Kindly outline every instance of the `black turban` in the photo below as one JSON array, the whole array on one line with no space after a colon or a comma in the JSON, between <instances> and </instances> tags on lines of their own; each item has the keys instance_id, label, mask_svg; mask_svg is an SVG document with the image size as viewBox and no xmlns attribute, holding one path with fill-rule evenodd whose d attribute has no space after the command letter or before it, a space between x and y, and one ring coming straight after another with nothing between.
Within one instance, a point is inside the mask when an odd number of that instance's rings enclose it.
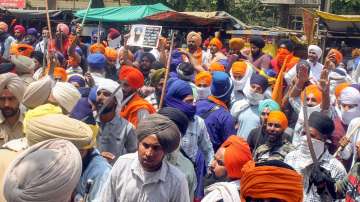
<instances>
[{"instance_id":1,"label":"black turban","mask_svg":"<svg viewBox=\"0 0 360 202\"><path fill-rule=\"evenodd\" d=\"M195 72L194 66L190 63L186 62L182 62L182 64L181 62L177 68L177 73L180 79L187 81L191 81L193 79L193 75Z\"/></svg>"},{"instance_id":2,"label":"black turban","mask_svg":"<svg viewBox=\"0 0 360 202\"><path fill-rule=\"evenodd\" d=\"M286 39L281 39L278 44L279 44L279 48L281 45L285 45L287 49L291 52L293 52L295 47L294 48L294 44L290 41L292 40Z\"/></svg>"},{"instance_id":3,"label":"black turban","mask_svg":"<svg viewBox=\"0 0 360 202\"><path fill-rule=\"evenodd\" d=\"M33 58L37 60L41 65L42 67L43 63L43 58L44 56L42 52L40 51L34 51L31 56Z\"/></svg>"},{"instance_id":4,"label":"black turban","mask_svg":"<svg viewBox=\"0 0 360 202\"><path fill-rule=\"evenodd\" d=\"M260 49L264 48L265 46L265 42L263 38L259 36L252 36L250 39L250 44L252 44L259 48Z\"/></svg>"},{"instance_id":5,"label":"black turban","mask_svg":"<svg viewBox=\"0 0 360 202\"><path fill-rule=\"evenodd\" d=\"M311 127L317 129L321 134L325 135L327 139L330 139L331 135L334 130L334 125L333 120L326 115L320 112L316 112L316 111L312 113L311 114L309 118L309 127Z\"/></svg>"},{"instance_id":6,"label":"black turban","mask_svg":"<svg viewBox=\"0 0 360 202\"><path fill-rule=\"evenodd\" d=\"M185 113L175 108L171 107L164 107L159 110L158 113L167 117L176 124L183 136L185 134L188 127L189 120Z\"/></svg>"},{"instance_id":7,"label":"black turban","mask_svg":"<svg viewBox=\"0 0 360 202\"><path fill-rule=\"evenodd\" d=\"M148 52L143 52L145 53L142 53L141 57L141 61L144 57L147 57L150 61L152 63L156 61L156 59L154 55L152 53Z\"/></svg>"},{"instance_id":8,"label":"black turban","mask_svg":"<svg viewBox=\"0 0 360 202\"><path fill-rule=\"evenodd\" d=\"M157 138L164 151L167 153L171 153L177 149L180 143L180 132L178 128L173 121L162 115L158 114L152 114L147 117L141 120L135 130L137 137L139 143L141 141L148 136L152 135L156 135Z\"/></svg>"}]
</instances>

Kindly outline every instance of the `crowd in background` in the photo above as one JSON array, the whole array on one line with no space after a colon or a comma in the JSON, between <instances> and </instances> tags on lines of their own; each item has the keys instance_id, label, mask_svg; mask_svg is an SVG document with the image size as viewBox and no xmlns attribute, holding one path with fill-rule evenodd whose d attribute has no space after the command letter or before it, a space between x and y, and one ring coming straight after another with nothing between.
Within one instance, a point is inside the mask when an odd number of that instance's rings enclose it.
<instances>
[{"instance_id":1,"label":"crowd in background","mask_svg":"<svg viewBox=\"0 0 360 202\"><path fill-rule=\"evenodd\" d=\"M326 52L316 45L308 45L306 58L299 58L294 54L295 46L290 39L278 40L275 57L263 52L266 42L261 36L250 36L249 47L243 38L231 38L225 48L225 42L217 36L203 40L201 34L193 31L186 35L186 44L170 43L171 39L160 37L157 48L130 47L125 43L130 38L112 27L105 32L93 32L90 45L81 41L79 26L70 27L64 23L57 24L54 34L45 26L41 31L17 25L10 30L5 22L0 23L0 202L79 201L169 201L242 202L276 201L283 202L360 201L360 49L353 49L351 61L344 61L342 52L333 48ZM123 39L121 44L113 45L119 37Z\"/></svg>"}]
</instances>

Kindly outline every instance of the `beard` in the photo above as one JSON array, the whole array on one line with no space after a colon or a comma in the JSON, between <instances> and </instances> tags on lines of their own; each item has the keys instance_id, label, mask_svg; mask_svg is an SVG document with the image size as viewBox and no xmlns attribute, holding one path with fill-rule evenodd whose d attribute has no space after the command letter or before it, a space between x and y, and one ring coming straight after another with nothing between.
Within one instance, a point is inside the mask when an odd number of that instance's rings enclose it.
<instances>
[{"instance_id":1,"label":"beard","mask_svg":"<svg viewBox=\"0 0 360 202\"><path fill-rule=\"evenodd\" d=\"M16 115L17 115L17 114L19 111L19 109L9 108L10 107L6 107L1 109L2 115L6 118L12 117Z\"/></svg>"},{"instance_id":2,"label":"beard","mask_svg":"<svg viewBox=\"0 0 360 202\"><path fill-rule=\"evenodd\" d=\"M113 111L116 105L110 106L109 105L105 107L103 111L102 111L100 115L103 115ZM97 102L96 104L96 108L99 113L99 110L103 107L104 103L100 102Z\"/></svg>"}]
</instances>

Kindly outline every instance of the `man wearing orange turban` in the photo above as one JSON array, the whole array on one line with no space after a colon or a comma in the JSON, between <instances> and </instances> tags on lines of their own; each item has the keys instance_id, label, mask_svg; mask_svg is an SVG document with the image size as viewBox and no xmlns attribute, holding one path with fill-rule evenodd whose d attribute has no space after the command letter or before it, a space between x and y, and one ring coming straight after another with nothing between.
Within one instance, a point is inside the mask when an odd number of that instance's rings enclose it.
<instances>
[{"instance_id":1,"label":"man wearing orange turban","mask_svg":"<svg viewBox=\"0 0 360 202\"><path fill-rule=\"evenodd\" d=\"M129 66L123 66L119 72L119 80L122 84L122 89L124 96L123 106L120 113L120 116L126 119L130 122L136 127L137 127L138 122L142 119L146 117L150 114L157 112L152 105L141 97L138 93L137 90L141 88L144 84L144 77L142 73L137 69L133 67Z\"/></svg>"},{"instance_id":2,"label":"man wearing orange turban","mask_svg":"<svg viewBox=\"0 0 360 202\"><path fill-rule=\"evenodd\" d=\"M271 111L268 116L267 121L266 128L265 132L268 137L266 143L258 147L254 153L254 160L257 162L263 162L271 160L276 160L283 161L285 157L290 151L294 150L294 148L290 142L285 138L283 138L284 131L288 128L288 120L286 116L283 112L279 111Z\"/></svg>"},{"instance_id":3,"label":"man wearing orange turban","mask_svg":"<svg viewBox=\"0 0 360 202\"><path fill-rule=\"evenodd\" d=\"M250 201L262 201L267 199L270 200L286 202L303 202L303 180L301 175L300 175L294 170L289 166L283 162L274 160L269 162L254 164L256 162L250 161L245 165L242 170L242 176L240 181L241 187L241 202Z\"/></svg>"},{"instance_id":4,"label":"man wearing orange turban","mask_svg":"<svg viewBox=\"0 0 360 202\"><path fill-rule=\"evenodd\" d=\"M216 62L214 63L213 63L210 65L209 70L211 72L218 71L225 72L225 68L224 65L221 64L217 62Z\"/></svg>"},{"instance_id":5,"label":"man wearing orange turban","mask_svg":"<svg viewBox=\"0 0 360 202\"><path fill-rule=\"evenodd\" d=\"M233 38L229 40L229 47L231 52L235 54L240 54L240 50L245 46L245 41L241 38Z\"/></svg>"},{"instance_id":6,"label":"man wearing orange turban","mask_svg":"<svg viewBox=\"0 0 360 202\"><path fill-rule=\"evenodd\" d=\"M204 197L202 201L240 201L239 192L240 187L239 184L239 180L243 176L241 171L243 167L247 162L252 160L252 157L249 146L245 140L235 135L231 135L221 146L216 153L213 161L211 165L211 169L213 176L214 174L217 179L221 178L222 179L232 180L229 182L218 182L206 187L205 192L206 196Z\"/></svg>"},{"instance_id":7,"label":"man wearing orange turban","mask_svg":"<svg viewBox=\"0 0 360 202\"><path fill-rule=\"evenodd\" d=\"M339 51L336 49L331 49L328 54L327 57L332 62L337 66L342 62L343 58L343 54Z\"/></svg>"},{"instance_id":8,"label":"man wearing orange turban","mask_svg":"<svg viewBox=\"0 0 360 202\"><path fill-rule=\"evenodd\" d=\"M105 46L103 44L99 43L94 43L96 44L92 44L89 49L90 53L98 53L105 54Z\"/></svg>"},{"instance_id":9,"label":"man wearing orange turban","mask_svg":"<svg viewBox=\"0 0 360 202\"><path fill-rule=\"evenodd\" d=\"M284 66L283 71L283 72L287 72L297 64L300 60L301 59L295 56L294 55L294 48L295 48L293 44L290 40L286 39L287 40L281 40L279 43L279 49L278 49L276 57L271 61L271 65L273 69L278 75Z\"/></svg>"},{"instance_id":10,"label":"man wearing orange turban","mask_svg":"<svg viewBox=\"0 0 360 202\"><path fill-rule=\"evenodd\" d=\"M187 50L195 59L197 63L197 65L202 65L207 63L206 60L206 52L201 49L201 45L202 41L201 33L198 33L193 31L187 34L187 45L188 49Z\"/></svg>"},{"instance_id":11,"label":"man wearing orange turban","mask_svg":"<svg viewBox=\"0 0 360 202\"><path fill-rule=\"evenodd\" d=\"M27 44L23 44L13 43L10 49L10 55L21 55L25 56L30 57L33 51L34 50L32 46Z\"/></svg>"},{"instance_id":12,"label":"man wearing orange turban","mask_svg":"<svg viewBox=\"0 0 360 202\"><path fill-rule=\"evenodd\" d=\"M61 67L55 67L54 70L53 75L55 80L59 80L65 82L67 81L67 73L65 69ZM50 67L48 67L45 72L47 76L49 73L49 71Z\"/></svg>"},{"instance_id":13,"label":"man wearing orange turban","mask_svg":"<svg viewBox=\"0 0 360 202\"><path fill-rule=\"evenodd\" d=\"M206 71L202 71L195 75L195 83L198 95L197 100L203 99L207 99L210 95L211 93L210 88L212 81L212 77L210 72Z\"/></svg>"},{"instance_id":14,"label":"man wearing orange turban","mask_svg":"<svg viewBox=\"0 0 360 202\"><path fill-rule=\"evenodd\" d=\"M221 50L223 47L223 45L221 41L216 37L215 37L210 41L209 46L210 50L210 54L208 59L208 63L211 64L217 62L219 62L221 60L226 60L227 58L221 51Z\"/></svg>"}]
</instances>

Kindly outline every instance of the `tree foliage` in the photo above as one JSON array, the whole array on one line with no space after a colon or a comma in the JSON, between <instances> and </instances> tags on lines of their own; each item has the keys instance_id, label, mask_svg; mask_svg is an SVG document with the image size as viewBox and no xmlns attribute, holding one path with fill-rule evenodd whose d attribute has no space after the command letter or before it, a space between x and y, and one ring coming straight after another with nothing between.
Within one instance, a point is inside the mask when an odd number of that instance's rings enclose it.
<instances>
[{"instance_id":1,"label":"tree foliage","mask_svg":"<svg viewBox=\"0 0 360 202\"><path fill-rule=\"evenodd\" d=\"M331 12L337 14L360 14L360 0L331 0Z\"/></svg>"}]
</instances>

